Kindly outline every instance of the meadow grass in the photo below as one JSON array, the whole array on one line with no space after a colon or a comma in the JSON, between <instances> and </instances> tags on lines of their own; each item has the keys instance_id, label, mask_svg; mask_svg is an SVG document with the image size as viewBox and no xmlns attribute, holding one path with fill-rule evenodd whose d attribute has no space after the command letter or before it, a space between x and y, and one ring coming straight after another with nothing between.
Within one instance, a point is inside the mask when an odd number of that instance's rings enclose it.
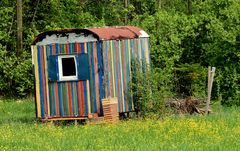
<instances>
[{"instance_id":1,"label":"meadow grass","mask_svg":"<svg viewBox=\"0 0 240 151\"><path fill-rule=\"evenodd\" d=\"M40 123L35 120L35 113L34 102L31 100L18 101L12 100L0 100L0 150L144 150L142 151L149 150L239 150L240 146L240 108L224 108L220 107L212 114L208 116L175 116L163 118L162 120L147 119L143 120L137 119L131 119L126 121L122 121L117 124L87 124L83 126L67 125L54 126L54 125L50 123L46 124Z\"/></svg>"}]
</instances>

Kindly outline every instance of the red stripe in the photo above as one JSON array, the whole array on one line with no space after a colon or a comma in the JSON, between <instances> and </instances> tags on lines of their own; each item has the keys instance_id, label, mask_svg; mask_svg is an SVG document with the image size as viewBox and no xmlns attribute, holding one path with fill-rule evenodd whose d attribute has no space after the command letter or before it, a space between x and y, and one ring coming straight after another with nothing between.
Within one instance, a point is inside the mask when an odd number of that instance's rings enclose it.
<instances>
[{"instance_id":1,"label":"red stripe","mask_svg":"<svg viewBox=\"0 0 240 151\"><path fill-rule=\"evenodd\" d=\"M79 47L80 44L79 43L75 43L76 49L76 50L79 54L80 50L80 45Z\"/></svg>"},{"instance_id":2,"label":"red stripe","mask_svg":"<svg viewBox=\"0 0 240 151\"><path fill-rule=\"evenodd\" d=\"M80 94L81 102L81 115L84 116L84 93L83 89L84 89L83 85L83 81L82 80L80 84L81 92L81 96Z\"/></svg>"},{"instance_id":3,"label":"red stripe","mask_svg":"<svg viewBox=\"0 0 240 151\"><path fill-rule=\"evenodd\" d=\"M54 44L52 44L52 55L55 55L56 53L56 45Z\"/></svg>"},{"instance_id":4,"label":"red stripe","mask_svg":"<svg viewBox=\"0 0 240 151\"><path fill-rule=\"evenodd\" d=\"M78 81L77 84L78 97L77 101L78 99L78 114L81 115L81 108L80 110L81 104L81 86L80 88L81 81Z\"/></svg>"},{"instance_id":5,"label":"red stripe","mask_svg":"<svg viewBox=\"0 0 240 151\"><path fill-rule=\"evenodd\" d=\"M70 113L70 116L72 116L72 95L71 84L72 83L68 82L68 98L69 108L70 112L69 110Z\"/></svg>"},{"instance_id":6,"label":"red stripe","mask_svg":"<svg viewBox=\"0 0 240 151\"><path fill-rule=\"evenodd\" d=\"M65 49L67 55L69 52L68 44L65 44Z\"/></svg>"},{"instance_id":7,"label":"red stripe","mask_svg":"<svg viewBox=\"0 0 240 151\"><path fill-rule=\"evenodd\" d=\"M81 53L85 51L82 49L80 42L79 45L79 52Z\"/></svg>"}]
</instances>

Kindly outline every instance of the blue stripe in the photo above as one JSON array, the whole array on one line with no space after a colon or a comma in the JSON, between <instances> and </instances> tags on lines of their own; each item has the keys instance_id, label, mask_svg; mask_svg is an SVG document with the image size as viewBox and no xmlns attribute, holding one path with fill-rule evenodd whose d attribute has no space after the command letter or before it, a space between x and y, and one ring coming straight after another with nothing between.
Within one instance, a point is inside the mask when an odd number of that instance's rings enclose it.
<instances>
[{"instance_id":1,"label":"blue stripe","mask_svg":"<svg viewBox=\"0 0 240 151\"><path fill-rule=\"evenodd\" d=\"M50 110L50 114L51 116L56 115L56 104L55 100L56 102L54 91L55 93L54 87L54 83L48 81L49 83L49 91L48 89L49 93L49 98L50 100L48 101L52 102L49 104L51 105ZM48 45L47 48L47 56L53 55L52 54L52 45Z\"/></svg>"},{"instance_id":2,"label":"blue stripe","mask_svg":"<svg viewBox=\"0 0 240 151\"><path fill-rule=\"evenodd\" d=\"M62 91L60 83L58 83L58 94L59 102L59 106L60 116L63 116L63 109L62 96Z\"/></svg>"},{"instance_id":3,"label":"blue stripe","mask_svg":"<svg viewBox=\"0 0 240 151\"><path fill-rule=\"evenodd\" d=\"M101 42L100 45L100 50L97 50L101 52L100 53L101 57L100 55L101 61L101 69L100 67L101 71L102 79L101 77L102 82L101 80L102 86L102 88L101 86L102 90L102 98L106 98L105 90L106 86L104 85L105 79L105 75L104 71L106 70L105 67L104 56L103 58L104 54L104 51L106 50L103 50L103 42Z\"/></svg>"},{"instance_id":4,"label":"blue stripe","mask_svg":"<svg viewBox=\"0 0 240 151\"><path fill-rule=\"evenodd\" d=\"M83 53L84 53L84 43L81 43L81 48L80 52Z\"/></svg>"},{"instance_id":5,"label":"blue stripe","mask_svg":"<svg viewBox=\"0 0 240 151\"><path fill-rule=\"evenodd\" d=\"M69 54L72 54L72 49L73 51L72 47L72 43L68 43Z\"/></svg>"},{"instance_id":6,"label":"blue stripe","mask_svg":"<svg viewBox=\"0 0 240 151\"><path fill-rule=\"evenodd\" d=\"M151 39L147 38L148 42L148 54L150 67L151 69L151 64L150 61L151 63L150 50L150 40Z\"/></svg>"},{"instance_id":7,"label":"blue stripe","mask_svg":"<svg viewBox=\"0 0 240 151\"><path fill-rule=\"evenodd\" d=\"M59 44L59 54L63 53L63 44Z\"/></svg>"},{"instance_id":8,"label":"blue stripe","mask_svg":"<svg viewBox=\"0 0 240 151\"><path fill-rule=\"evenodd\" d=\"M95 67L94 62L94 50L93 43L89 43L93 46L90 48L93 48L89 51L91 51L91 55L92 65L91 71L92 69L92 77L93 91L93 99L94 103L93 101L94 107L94 112L97 112L97 108L96 93L96 89L95 78L94 65Z\"/></svg>"},{"instance_id":9,"label":"blue stripe","mask_svg":"<svg viewBox=\"0 0 240 151\"><path fill-rule=\"evenodd\" d=\"M69 54L71 54L71 43L67 43L68 53ZM65 46L64 45L64 47L65 47ZM66 51L66 50L65 49L65 51Z\"/></svg>"},{"instance_id":10,"label":"blue stripe","mask_svg":"<svg viewBox=\"0 0 240 151\"><path fill-rule=\"evenodd\" d=\"M73 43L72 46L72 53L75 53L76 51L75 43Z\"/></svg>"},{"instance_id":11,"label":"blue stripe","mask_svg":"<svg viewBox=\"0 0 240 151\"><path fill-rule=\"evenodd\" d=\"M49 51L47 51L49 55L47 56L52 55L52 45L50 45L50 49L47 50Z\"/></svg>"},{"instance_id":12,"label":"blue stripe","mask_svg":"<svg viewBox=\"0 0 240 151\"><path fill-rule=\"evenodd\" d=\"M76 49L75 48L75 43L72 43L72 48L71 46L72 50L72 53L74 53Z\"/></svg>"},{"instance_id":13,"label":"blue stripe","mask_svg":"<svg viewBox=\"0 0 240 151\"><path fill-rule=\"evenodd\" d=\"M62 117L63 116L63 112L62 99L62 94L61 83L58 82L57 84L58 86L58 94L59 104L59 108L60 116ZM56 55L60 54L59 53L59 44L54 45L56 46ZM57 73L59 73L58 64L58 60L56 56L56 63L57 61L56 65ZM59 76L58 79L59 81Z\"/></svg>"},{"instance_id":14,"label":"blue stripe","mask_svg":"<svg viewBox=\"0 0 240 151\"><path fill-rule=\"evenodd\" d=\"M55 102L55 98L54 91L55 93L54 88L54 87L53 83L49 83L49 86L52 88L49 88L51 92L50 91L49 95L52 96L50 101ZM56 115L56 105L55 105L51 108L53 108L53 112L52 110L51 112L52 117L54 115ZM53 93L53 94L52 95L52 93Z\"/></svg>"},{"instance_id":15,"label":"blue stripe","mask_svg":"<svg viewBox=\"0 0 240 151\"><path fill-rule=\"evenodd\" d=\"M49 101L50 105L49 103L50 107L50 116L53 116L53 108L52 110L53 104L52 106L53 94L52 96L50 92L52 91L52 86L49 82L48 92L49 90Z\"/></svg>"},{"instance_id":16,"label":"blue stripe","mask_svg":"<svg viewBox=\"0 0 240 151\"><path fill-rule=\"evenodd\" d=\"M101 103L103 96L104 98L104 96L103 92L104 93L103 89L104 91L103 86L103 78L102 80L103 74L103 67L102 63L103 65L102 59L102 55L100 42L97 42L97 51L96 49L97 53L98 61L99 77L98 76L99 80L99 92L100 96L99 94L100 100L100 111L102 115L102 101Z\"/></svg>"},{"instance_id":17,"label":"blue stripe","mask_svg":"<svg viewBox=\"0 0 240 151\"><path fill-rule=\"evenodd\" d=\"M133 56L134 52L134 40L132 39L130 40L131 42L130 46L131 44L131 64L132 66L132 62L134 58L134 54Z\"/></svg>"},{"instance_id":18,"label":"blue stripe","mask_svg":"<svg viewBox=\"0 0 240 151\"><path fill-rule=\"evenodd\" d=\"M109 97L110 95L110 71L108 69L110 65L111 59L110 57L110 62L108 62L108 55L110 55L109 52L110 51L109 48L109 41L106 41L106 57L107 55L106 62L107 68L106 72L108 73L106 73L107 83L106 81L107 85L107 89L108 95L105 97Z\"/></svg>"},{"instance_id":19,"label":"blue stripe","mask_svg":"<svg viewBox=\"0 0 240 151\"><path fill-rule=\"evenodd\" d=\"M41 57L44 57L40 54L41 48L40 50L40 46L37 46L37 48L38 52L37 50L38 56L38 64L39 68L38 66L39 78L39 83L40 93L40 97L41 111L41 117L44 118L44 97L43 92L42 77L42 73L41 68L42 70L41 61Z\"/></svg>"},{"instance_id":20,"label":"blue stripe","mask_svg":"<svg viewBox=\"0 0 240 151\"><path fill-rule=\"evenodd\" d=\"M108 88L109 90L108 83L108 46L106 41L104 41L105 45L105 50L102 50L106 53L105 54L104 58L105 56L104 65L106 69L104 71L104 76L105 74L104 79L104 83L106 94L105 95L106 99L109 95Z\"/></svg>"},{"instance_id":21,"label":"blue stripe","mask_svg":"<svg viewBox=\"0 0 240 151\"><path fill-rule=\"evenodd\" d=\"M58 62L58 57L56 57L56 65L57 73L59 73ZM56 44L56 55L60 54L59 53L59 46L60 45ZM58 75L58 80L60 80L59 76ZM59 86L59 83L58 84Z\"/></svg>"},{"instance_id":22,"label":"blue stripe","mask_svg":"<svg viewBox=\"0 0 240 151\"><path fill-rule=\"evenodd\" d=\"M50 111L47 112L50 112L50 117L53 116L53 109L54 111L53 106L54 108L53 104L54 98L53 100L53 95L51 95L52 87L51 82L50 84L47 80L46 82L48 82L48 90L47 90L49 93L49 105L48 103ZM49 56L51 52L51 48L49 47L52 45L46 45L46 55L48 60L48 56ZM45 73L48 74L48 73L49 72ZM47 63L49 62L44 62Z\"/></svg>"},{"instance_id":23,"label":"blue stripe","mask_svg":"<svg viewBox=\"0 0 240 151\"><path fill-rule=\"evenodd\" d=\"M88 102L87 98L86 83L86 81L83 81L84 88L85 89L81 90L84 94L83 97L84 97L82 101L84 101L84 107L85 107L84 111L84 115L88 115L88 104L87 100ZM80 50L81 48L80 53L85 53L84 47L84 43L81 43L80 46L81 46Z\"/></svg>"},{"instance_id":24,"label":"blue stripe","mask_svg":"<svg viewBox=\"0 0 240 151\"><path fill-rule=\"evenodd\" d=\"M136 51L137 49L136 54L136 60L139 61L139 50L138 39L136 39L136 44L135 42L136 46Z\"/></svg>"}]
</instances>

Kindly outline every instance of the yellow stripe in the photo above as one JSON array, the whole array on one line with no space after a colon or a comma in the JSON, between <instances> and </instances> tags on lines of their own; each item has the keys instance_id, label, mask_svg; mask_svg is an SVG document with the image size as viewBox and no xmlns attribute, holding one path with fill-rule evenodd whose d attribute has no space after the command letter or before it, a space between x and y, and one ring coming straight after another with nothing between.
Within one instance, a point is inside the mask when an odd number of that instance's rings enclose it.
<instances>
[{"instance_id":1,"label":"yellow stripe","mask_svg":"<svg viewBox=\"0 0 240 151\"><path fill-rule=\"evenodd\" d=\"M47 100L48 114L49 118L50 116L50 108L49 97L49 93L48 89L49 91L48 82L48 74L47 59L46 50L46 46L43 46L44 57L45 69L45 79L46 89L47 93L46 91L47 95Z\"/></svg>"},{"instance_id":2,"label":"yellow stripe","mask_svg":"<svg viewBox=\"0 0 240 151\"><path fill-rule=\"evenodd\" d=\"M112 69L113 81L112 85L113 84L112 88L113 86L113 96L116 97L115 86L115 79L114 68L114 64L113 59L114 61L113 56L113 42L111 39L110 43L111 47L110 52L111 50L111 57Z\"/></svg>"},{"instance_id":3,"label":"yellow stripe","mask_svg":"<svg viewBox=\"0 0 240 151\"><path fill-rule=\"evenodd\" d=\"M128 54L129 58L129 69L131 69L131 52L130 42L131 42L129 38L128 41L128 52L129 56ZM130 71L130 76L131 74L131 70Z\"/></svg>"},{"instance_id":4,"label":"yellow stripe","mask_svg":"<svg viewBox=\"0 0 240 151\"><path fill-rule=\"evenodd\" d=\"M34 61L33 59L34 64L35 76L35 81L36 93L36 97L37 111L37 115L40 119L41 117L41 113L40 98L40 91L39 89L40 85L39 80L38 65L38 61L37 50L37 46L32 46L33 52L33 57Z\"/></svg>"},{"instance_id":5,"label":"yellow stripe","mask_svg":"<svg viewBox=\"0 0 240 151\"><path fill-rule=\"evenodd\" d=\"M129 38L128 43L128 47L129 59L129 63L130 77L130 84L132 80L131 81L132 77L131 64L131 50L132 52L131 48L130 43L131 45L131 41ZM131 95L132 101L131 99L132 103L132 110L134 110L134 106L133 97L133 93L132 89L130 89L131 91Z\"/></svg>"},{"instance_id":6,"label":"yellow stripe","mask_svg":"<svg viewBox=\"0 0 240 151\"><path fill-rule=\"evenodd\" d=\"M87 90L88 104L88 114L92 113L91 112L91 108L90 97L90 91L89 80L86 81ZM84 43L84 53L87 53L87 43Z\"/></svg>"},{"instance_id":7,"label":"yellow stripe","mask_svg":"<svg viewBox=\"0 0 240 151\"><path fill-rule=\"evenodd\" d=\"M87 89L88 103L88 113L91 113L91 108L90 101L90 97L89 84L89 80L85 81L87 82Z\"/></svg>"},{"instance_id":8,"label":"yellow stripe","mask_svg":"<svg viewBox=\"0 0 240 151\"><path fill-rule=\"evenodd\" d=\"M145 55L147 66L149 65L149 51L148 42L148 38L144 38L145 44Z\"/></svg>"}]
</instances>

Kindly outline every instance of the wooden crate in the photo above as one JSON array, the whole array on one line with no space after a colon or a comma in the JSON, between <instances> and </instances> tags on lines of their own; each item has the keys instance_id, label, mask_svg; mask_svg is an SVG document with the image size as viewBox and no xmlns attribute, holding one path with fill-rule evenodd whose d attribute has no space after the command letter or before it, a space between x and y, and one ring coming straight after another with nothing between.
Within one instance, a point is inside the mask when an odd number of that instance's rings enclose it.
<instances>
[{"instance_id":1,"label":"wooden crate","mask_svg":"<svg viewBox=\"0 0 240 151\"><path fill-rule=\"evenodd\" d=\"M114 121L114 123L118 121L119 119L118 106L118 102L117 98L105 98L107 99L102 99L103 111L105 121L113 123Z\"/></svg>"}]
</instances>

